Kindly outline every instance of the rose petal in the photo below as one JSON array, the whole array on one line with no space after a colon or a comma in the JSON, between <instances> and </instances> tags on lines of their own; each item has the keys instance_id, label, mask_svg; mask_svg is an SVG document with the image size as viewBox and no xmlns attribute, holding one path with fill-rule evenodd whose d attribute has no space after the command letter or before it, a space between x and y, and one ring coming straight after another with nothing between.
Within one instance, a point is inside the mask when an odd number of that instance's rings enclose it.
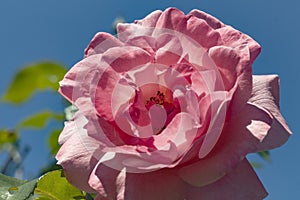
<instances>
[{"instance_id":1,"label":"rose petal","mask_svg":"<svg viewBox=\"0 0 300 200\"><path fill-rule=\"evenodd\" d=\"M93 55L86 58L81 61L75 65L68 71L63 80L59 82L60 86L59 91L64 97L72 103L73 103L79 98L85 97L89 98L94 94L91 94L97 84L98 83L94 82L98 80L94 78L100 76L101 78L101 72L102 74L105 69L103 66L99 65L101 57L103 57L99 54L95 55Z\"/></svg>"},{"instance_id":2,"label":"rose petal","mask_svg":"<svg viewBox=\"0 0 300 200\"><path fill-rule=\"evenodd\" d=\"M203 47L208 48L221 44L222 44L220 34L209 26L206 21L198 18L194 16L192 16L188 18L186 26L186 32L185 30L181 30L179 31L183 32L196 41Z\"/></svg>"},{"instance_id":3,"label":"rose petal","mask_svg":"<svg viewBox=\"0 0 300 200\"><path fill-rule=\"evenodd\" d=\"M186 199L191 200L199 200L197 199L206 200L232 199L251 200L259 200L264 199L267 195L267 193L248 161L245 158L234 170L229 173L219 180L209 185L202 187L196 187L188 186L186 192Z\"/></svg>"},{"instance_id":4,"label":"rose petal","mask_svg":"<svg viewBox=\"0 0 300 200\"><path fill-rule=\"evenodd\" d=\"M98 164L93 171L89 179L89 184L92 188L96 190L98 194L96 199L101 199L105 200L107 199L124 200L125 182L126 175L125 168L121 171L116 170L108 167L102 164Z\"/></svg>"},{"instance_id":5,"label":"rose petal","mask_svg":"<svg viewBox=\"0 0 300 200\"><path fill-rule=\"evenodd\" d=\"M180 170L180 174L183 179L189 183L196 186L201 186L209 184L217 180L222 177L227 173L237 166L242 159L249 153L257 152L259 150L261 143L259 139L254 135L246 128L253 120L260 121L263 125L268 126L271 124L271 117L265 111L260 109L253 105L248 104L241 112L237 114L233 120L226 124L221 135L217 143L211 152L205 158L198 161L188 166L184 167ZM259 135L266 135L268 129L259 129L263 132L257 133Z\"/></svg>"},{"instance_id":6,"label":"rose petal","mask_svg":"<svg viewBox=\"0 0 300 200\"><path fill-rule=\"evenodd\" d=\"M159 10L155 10L157 11L154 11L148 15L143 19L139 20L136 20L135 23L144 27L155 27L158 19L162 13L163 12Z\"/></svg>"},{"instance_id":7,"label":"rose petal","mask_svg":"<svg viewBox=\"0 0 300 200\"><path fill-rule=\"evenodd\" d=\"M237 52L233 49L229 47L223 46L217 46L209 49L209 55L215 63L219 70L220 71L224 86L225 86L225 90L229 91L232 88L236 82L237 74L237 67L239 63L240 58Z\"/></svg>"},{"instance_id":8,"label":"rose petal","mask_svg":"<svg viewBox=\"0 0 300 200\"><path fill-rule=\"evenodd\" d=\"M198 127L198 125L192 117L192 116L186 113L180 113L175 116L167 127L163 130L161 134L153 136L154 140L154 145L159 149L161 149L170 142L174 143L177 148L177 154L178 156L183 154L184 152L188 150L196 136Z\"/></svg>"},{"instance_id":9,"label":"rose petal","mask_svg":"<svg viewBox=\"0 0 300 200\"><path fill-rule=\"evenodd\" d=\"M173 30L177 31L178 30L182 30L182 27L184 27L186 22L185 16L183 12L175 8L167 8L159 17L157 20L155 28L164 28Z\"/></svg>"},{"instance_id":10,"label":"rose petal","mask_svg":"<svg viewBox=\"0 0 300 200\"><path fill-rule=\"evenodd\" d=\"M212 150L219 139L221 135L225 122L226 113L228 108L227 109L228 94L225 92L217 92L210 94L210 100L211 100L209 108L211 109L209 111L211 115L211 119L207 118L210 122L209 126L204 136L203 135L204 139L199 151L199 158L203 158Z\"/></svg>"},{"instance_id":11,"label":"rose petal","mask_svg":"<svg viewBox=\"0 0 300 200\"><path fill-rule=\"evenodd\" d=\"M251 65L259 54L261 50L261 48L259 44L249 36L245 34L244 34L237 30L229 26L225 26L217 30L220 34L225 46L231 47L234 48L239 49L240 46L244 46L246 43L247 45L248 52L245 51L245 54L249 54L249 59L248 57L244 57L241 55L240 54L241 58L245 58L249 63L247 64ZM243 52L242 50L241 53Z\"/></svg>"},{"instance_id":12,"label":"rose petal","mask_svg":"<svg viewBox=\"0 0 300 200\"><path fill-rule=\"evenodd\" d=\"M91 41L87 48L86 48L84 52L84 56L87 57L94 54L101 54L108 50L108 49L119 46L123 46L123 43L115 37L108 33L102 32L98 32Z\"/></svg>"},{"instance_id":13,"label":"rose petal","mask_svg":"<svg viewBox=\"0 0 300 200\"><path fill-rule=\"evenodd\" d=\"M225 26L223 23L216 18L206 13L196 9L195 9L193 10L189 13L189 14L194 16L200 19L202 19L206 21L208 25L210 25L213 29L217 29L222 27Z\"/></svg>"},{"instance_id":14,"label":"rose petal","mask_svg":"<svg viewBox=\"0 0 300 200\"><path fill-rule=\"evenodd\" d=\"M97 157L93 155L92 149L98 148L97 142L91 138L85 138L83 142L82 136L81 138L75 129L72 135L61 147L56 156L57 161L58 159L58 164L62 166L65 174L69 182L82 190L93 193L96 192L87 184L91 172L98 162ZM86 145L89 145L89 148L87 149Z\"/></svg>"},{"instance_id":15,"label":"rose petal","mask_svg":"<svg viewBox=\"0 0 300 200\"><path fill-rule=\"evenodd\" d=\"M291 134L292 134L286 123L279 110L279 79L277 75L262 75L258 76L253 76L253 85L252 96L249 100L251 103L264 109L273 116L273 120L271 126L271 127L260 146L260 150L266 150L278 147L285 143Z\"/></svg>"},{"instance_id":16,"label":"rose petal","mask_svg":"<svg viewBox=\"0 0 300 200\"><path fill-rule=\"evenodd\" d=\"M168 66L179 62L182 58L182 48L180 44L180 40L176 37L170 34L162 34L157 40L157 49L155 59L156 57L156 62Z\"/></svg>"},{"instance_id":17,"label":"rose petal","mask_svg":"<svg viewBox=\"0 0 300 200\"><path fill-rule=\"evenodd\" d=\"M125 195L124 199L133 200L157 200L175 200L184 199L184 195L185 183L176 176L172 170L160 170L155 172L145 173L138 173L134 174L129 172L126 177L125 191Z\"/></svg>"},{"instance_id":18,"label":"rose petal","mask_svg":"<svg viewBox=\"0 0 300 200\"><path fill-rule=\"evenodd\" d=\"M148 36L137 36L139 37L135 37L129 40L128 40L126 44L132 46L136 46L147 51L150 55L154 55L156 50L156 43L155 38Z\"/></svg>"},{"instance_id":19,"label":"rose petal","mask_svg":"<svg viewBox=\"0 0 300 200\"><path fill-rule=\"evenodd\" d=\"M233 199L258 200L264 198L267 194L264 188L247 160L245 158L238 167L218 181L210 185L203 187L194 187L186 183L179 178L176 173L176 170L167 170L165 169L153 172L145 173L126 173L126 177L124 181L124 171L120 172L112 170L101 165L101 170L97 170L96 176L101 179L101 185L97 191L101 193L98 198L101 199L134 200L151 200L155 199L172 200L179 199L197 200L200 198L204 200ZM99 178L96 183L99 187ZM105 196L110 191L110 196Z\"/></svg>"},{"instance_id":20,"label":"rose petal","mask_svg":"<svg viewBox=\"0 0 300 200\"><path fill-rule=\"evenodd\" d=\"M149 53L142 49L137 47L131 46L125 46L123 47L119 47L111 48L104 53L101 61L106 63L117 72L125 72L138 67L144 64L149 63L152 59L151 55Z\"/></svg>"}]
</instances>

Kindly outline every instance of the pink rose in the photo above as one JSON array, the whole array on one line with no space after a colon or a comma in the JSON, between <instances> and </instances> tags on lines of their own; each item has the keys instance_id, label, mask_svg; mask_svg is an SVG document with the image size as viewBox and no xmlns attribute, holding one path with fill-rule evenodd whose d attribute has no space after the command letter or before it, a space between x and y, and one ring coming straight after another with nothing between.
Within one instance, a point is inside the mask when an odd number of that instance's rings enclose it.
<instances>
[{"instance_id":1,"label":"pink rose","mask_svg":"<svg viewBox=\"0 0 300 200\"><path fill-rule=\"evenodd\" d=\"M276 75L252 76L252 64L260 52L260 46L253 39L203 12L195 9L186 15L176 8L170 8L163 11L155 11L143 19L129 24L118 24L118 38L106 33L97 33L85 51L85 58L71 69L60 83L60 93L79 109L72 120L67 121L58 141L62 146L57 155L58 164L62 166L70 183L83 190L92 193L97 193L96 199L157 200L240 199L263 199L267 194L245 156L250 153L268 150L282 145L288 138L291 133L279 111L279 81Z\"/></svg>"}]
</instances>

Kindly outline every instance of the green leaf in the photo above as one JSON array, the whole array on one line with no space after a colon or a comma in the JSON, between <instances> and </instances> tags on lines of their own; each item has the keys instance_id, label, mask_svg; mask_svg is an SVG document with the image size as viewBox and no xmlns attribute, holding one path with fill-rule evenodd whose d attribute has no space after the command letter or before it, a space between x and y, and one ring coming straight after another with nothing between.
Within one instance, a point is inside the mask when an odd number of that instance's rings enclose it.
<instances>
[{"instance_id":1,"label":"green leaf","mask_svg":"<svg viewBox=\"0 0 300 200\"><path fill-rule=\"evenodd\" d=\"M53 131L52 131L49 137L48 141L51 153L54 155L57 153L60 147L58 143L58 139L61 132L61 129L57 129Z\"/></svg>"},{"instance_id":2,"label":"green leaf","mask_svg":"<svg viewBox=\"0 0 300 200\"><path fill-rule=\"evenodd\" d=\"M257 162L250 162L251 166L254 168L258 169L263 167L263 165L261 163Z\"/></svg>"},{"instance_id":3,"label":"green leaf","mask_svg":"<svg viewBox=\"0 0 300 200\"><path fill-rule=\"evenodd\" d=\"M0 130L0 146L6 143L15 143L17 141L18 137L17 133L12 131L6 130Z\"/></svg>"},{"instance_id":4,"label":"green leaf","mask_svg":"<svg viewBox=\"0 0 300 200\"><path fill-rule=\"evenodd\" d=\"M18 104L22 103L27 100L31 97L33 93L39 90L51 89L57 91L58 87L59 87L58 83L63 77L66 72L66 70L63 66L56 63L50 62L41 62L36 64L28 66L18 71L13 80L9 88L2 98L2 101Z\"/></svg>"},{"instance_id":5,"label":"green leaf","mask_svg":"<svg viewBox=\"0 0 300 200\"><path fill-rule=\"evenodd\" d=\"M37 186L35 190L35 194L38 195L36 199L41 200L64 200L68 199L69 200L73 199L76 200L85 199L84 193L76 188L70 184L64 176L62 170L57 170L48 173L41 177L37 184Z\"/></svg>"},{"instance_id":6,"label":"green leaf","mask_svg":"<svg viewBox=\"0 0 300 200\"><path fill-rule=\"evenodd\" d=\"M51 119L62 120L64 119L64 116L61 114L54 113L50 111L43 111L39 113L29 117L20 123L17 127L17 129L24 128L42 128L46 125L47 121Z\"/></svg>"},{"instance_id":7,"label":"green leaf","mask_svg":"<svg viewBox=\"0 0 300 200\"><path fill-rule=\"evenodd\" d=\"M68 121L72 119L74 115L78 110L79 109L75 106L73 105L69 105L71 106L66 107L64 111L65 113L65 117L67 121L68 119Z\"/></svg>"},{"instance_id":8,"label":"green leaf","mask_svg":"<svg viewBox=\"0 0 300 200\"><path fill-rule=\"evenodd\" d=\"M37 179L30 181L25 181L6 176L2 174L0 174L0 199L11 200L23 200L27 199L32 195L37 183Z\"/></svg>"},{"instance_id":9,"label":"green leaf","mask_svg":"<svg viewBox=\"0 0 300 200\"><path fill-rule=\"evenodd\" d=\"M269 151L261 151L263 152L258 152L258 155L264 159L265 161L270 162L271 162L271 158L270 153Z\"/></svg>"}]
</instances>

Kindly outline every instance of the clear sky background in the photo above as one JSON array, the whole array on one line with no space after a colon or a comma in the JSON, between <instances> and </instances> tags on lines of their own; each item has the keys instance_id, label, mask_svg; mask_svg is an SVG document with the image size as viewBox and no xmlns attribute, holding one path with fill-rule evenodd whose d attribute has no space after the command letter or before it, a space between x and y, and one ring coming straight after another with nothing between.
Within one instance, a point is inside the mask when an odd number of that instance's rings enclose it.
<instances>
[{"instance_id":1,"label":"clear sky background","mask_svg":"<svg viewBox=\"0 0 300 200\"><path fill-rule=\"evenodd\" d=\"M243 32L248 34L261 44L263 51L253 66L254 74L279 74L281 82L281 110L294 134L286 144L280 148L271 151L272 163L266 163L255 156L249 158L263 163L263 168L255 170L270 194L267 199L271 200L294 199L300 199L300 160L299 156L300 148L299 101L300 97L299 64L300 53L299 49L300 43L299 39L300 25L300 2L295 0L171 0L148 0L114 0L110 1L92 0L53 0L49 1L31 0L22 1L12 0L2 0L0 5L0 94L4 93L17 70L26 65L40 61L49 60L56 61L63 64L69 68L82 58L83 51L95 33L99 31L112 32L112 23L117 16L123 16L127 22L142 18L152 11L158 9L164 9L171 6L179 8L186 13L195 8L205 11L215 16L225 23L230 25ZM0 103L0 128L12 128L25 117L40 110L49 108L58 111L63 109L60 96L45 92L35 96L25 105L15 106ZM33 177L41 167L45 165L49 155L46 141L48 128L55 125L52 121L43 132L30 130L22 132L22 145L29 144L33 147L25 162L25 177Z\"/></svg>"}]
</instances>

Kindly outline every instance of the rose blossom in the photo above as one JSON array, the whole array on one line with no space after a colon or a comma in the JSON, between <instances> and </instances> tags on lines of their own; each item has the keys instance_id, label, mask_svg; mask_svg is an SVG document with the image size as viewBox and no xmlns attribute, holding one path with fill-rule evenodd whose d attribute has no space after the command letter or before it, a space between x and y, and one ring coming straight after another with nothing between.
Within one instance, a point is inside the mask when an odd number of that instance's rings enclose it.
<instances>
[{"instance_id":1,"label":"rose blossom","mask_svg":"<svg viewBox=\"0 0 300 200\"><path fill-rule=\"evenodd\" d=\"M97 193L96 199L158 200L239 199L263 199L267 193L245 157L247 154L271 149L282 145L288 138L291 133L279 111L279 81L276 75L252 76L252 64L260 52L260 46L253 39L203 12L195 9L186 15L176 8L170 8L163 11L155 11L143 19L129 24L118 24L117 29L118 33L117 37L101 32L96 34L85 51L85 58L70 69L60 84L60 93L78 108L73 120L66 122L58 141L62 145L57 155L58 162L63 168L69 182L82 190L92 193Z\"/></svg>"}]
</instances>

